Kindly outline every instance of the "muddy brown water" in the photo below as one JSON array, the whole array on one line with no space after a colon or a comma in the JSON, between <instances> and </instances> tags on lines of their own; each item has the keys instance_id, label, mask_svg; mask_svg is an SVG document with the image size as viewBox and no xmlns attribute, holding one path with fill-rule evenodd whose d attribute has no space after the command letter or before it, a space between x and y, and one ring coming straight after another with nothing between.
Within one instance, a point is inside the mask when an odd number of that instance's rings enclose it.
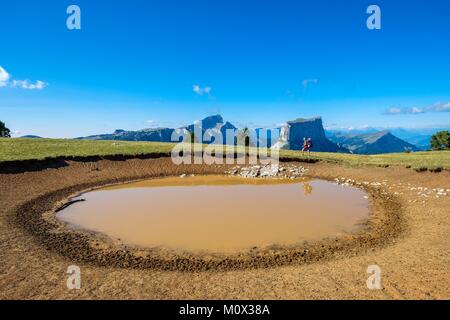
<instances>
[{"instance_id":1,"label":"muddy brown water","mask_svg":"<svg viewBox=\"0 0 450 320\"><path fill-rule=\"evenodd\" d=\"M255 248L263 248L275 245L294 245L340 235L358 230L369 215L368 197L364 191L353 187L338 185L332 182L305 178L292 180L282 179L256 179L222 176L195 176L186 178L174 177L155 179L103 188L83 194L71 200L86 199L86 201L75 203L57 213L57 217L74 228L81 228L102 233L127 244L148 247L165 247L178 250L210 252L237 252Z\"/></svg>"}]
</instances>

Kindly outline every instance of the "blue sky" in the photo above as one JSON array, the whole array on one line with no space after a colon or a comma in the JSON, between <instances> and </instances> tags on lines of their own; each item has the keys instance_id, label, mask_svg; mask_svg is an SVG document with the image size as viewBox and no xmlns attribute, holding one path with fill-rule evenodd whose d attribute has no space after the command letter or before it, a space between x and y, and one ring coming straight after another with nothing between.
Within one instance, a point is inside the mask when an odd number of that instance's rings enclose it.
<instances>
[{"instance_id":1,"label":"blue sky","mask_svg":"<svg viewBox=\"0 0 450 320\"><path fill-rule=\"evenodd\" d=\"M371 125L417 127L450 124L450 0L413 1L317 0L313 1L201 0L160 0L156 1L122 0L53 0L28 1L0 1L0 65L4 72L0 77L0 117L17 135L34 134L49 137L72 137L112 131L117 128L134 129L156 126L178 126L214 113L221 113L225 119L239 125L260 126L273 126L294 118L322 115L325 125L340 127ZM372 3L381 7L382 30L368 30L366 26L366 9ZM66 27L66 7L76 3L81 9L81 30L69 31Z\"/></svg>"}]
</instances>

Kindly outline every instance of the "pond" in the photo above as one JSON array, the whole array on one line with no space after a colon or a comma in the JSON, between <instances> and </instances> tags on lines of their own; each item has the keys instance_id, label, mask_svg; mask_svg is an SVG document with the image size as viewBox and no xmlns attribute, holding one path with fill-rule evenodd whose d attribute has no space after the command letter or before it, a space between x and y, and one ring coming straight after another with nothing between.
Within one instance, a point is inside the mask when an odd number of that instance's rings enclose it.
<instances>
[{"instance_id":1,"label":"pond","mask_svg":"<svg viewBox=\"0 0 450 320\"><path fill-rule=\"evenodd\" d=\"M75 203L57 213L57 217L74 228L80 228L105 234L126 244L147 247L163 247L191 251L214 252L236 252L268 247L275 245L288 246L340 235L357 230L369 216L369 206L367 194L360 189L323 180L303 178L299 179L277 179L245 178L229 176L186 176L161 178L113 186L87 192L70 200L86 199Z\"/></svg>"}]
</instances>

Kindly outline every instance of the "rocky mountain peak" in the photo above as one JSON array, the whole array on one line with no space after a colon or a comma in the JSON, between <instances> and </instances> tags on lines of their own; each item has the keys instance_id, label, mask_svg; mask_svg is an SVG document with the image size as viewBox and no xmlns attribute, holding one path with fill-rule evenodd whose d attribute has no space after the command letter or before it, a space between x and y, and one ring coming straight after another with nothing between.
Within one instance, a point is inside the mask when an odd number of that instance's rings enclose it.
<instances>
[{"instance_id":1,"label":"rocky mountain peak","mask_svg":"<svg viewBox=\"0 0 450 320\"><path fill-rule=\"evenodd\" d=\"M300 118L287 122L281 127L280 134L280 139L275 146L277 148L284 148L294 150L301 150L302 148L304 138L312 138L312 151L337 152L347 152L347 150L330 141L325 135L321 117L315 117L310 119Z\"/></svg>"},{"instance_id":2,"label":"rocky mountain peak","mask_svg":"<svg viewBox=\"0 0 450 320\"><path fill-rule=\"evenodd\" d=\"M222 117L220 114L216 114L216 115L209 116L203 119L202 121L202 125L203 129L211 129L216 127L220 124L223 124L224 122Z\"/></svg>"}]
</instances>

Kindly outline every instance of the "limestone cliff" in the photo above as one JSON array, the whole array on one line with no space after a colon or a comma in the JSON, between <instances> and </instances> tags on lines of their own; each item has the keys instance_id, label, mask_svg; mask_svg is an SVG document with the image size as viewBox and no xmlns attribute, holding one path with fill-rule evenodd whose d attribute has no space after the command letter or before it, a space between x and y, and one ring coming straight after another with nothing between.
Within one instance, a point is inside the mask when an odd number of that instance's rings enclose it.
<instances>
[{"instance_id":1,"label":"limestone cliff","mask_svg":"<svg viewBox=\"0 0 450 320\"><path fill-rule=\"evenodd\" d=\"M301 118L291 121L286 122L280 129L280 137L278 142L274 146L274 148L283 149L302 150L303 138L312 138L312 147L311 151L326 152L348 152L348 150L339 146L328 139L325 135L321 117L316 117L309 119L301 119Z\"/></svg>"}]
</instances>

